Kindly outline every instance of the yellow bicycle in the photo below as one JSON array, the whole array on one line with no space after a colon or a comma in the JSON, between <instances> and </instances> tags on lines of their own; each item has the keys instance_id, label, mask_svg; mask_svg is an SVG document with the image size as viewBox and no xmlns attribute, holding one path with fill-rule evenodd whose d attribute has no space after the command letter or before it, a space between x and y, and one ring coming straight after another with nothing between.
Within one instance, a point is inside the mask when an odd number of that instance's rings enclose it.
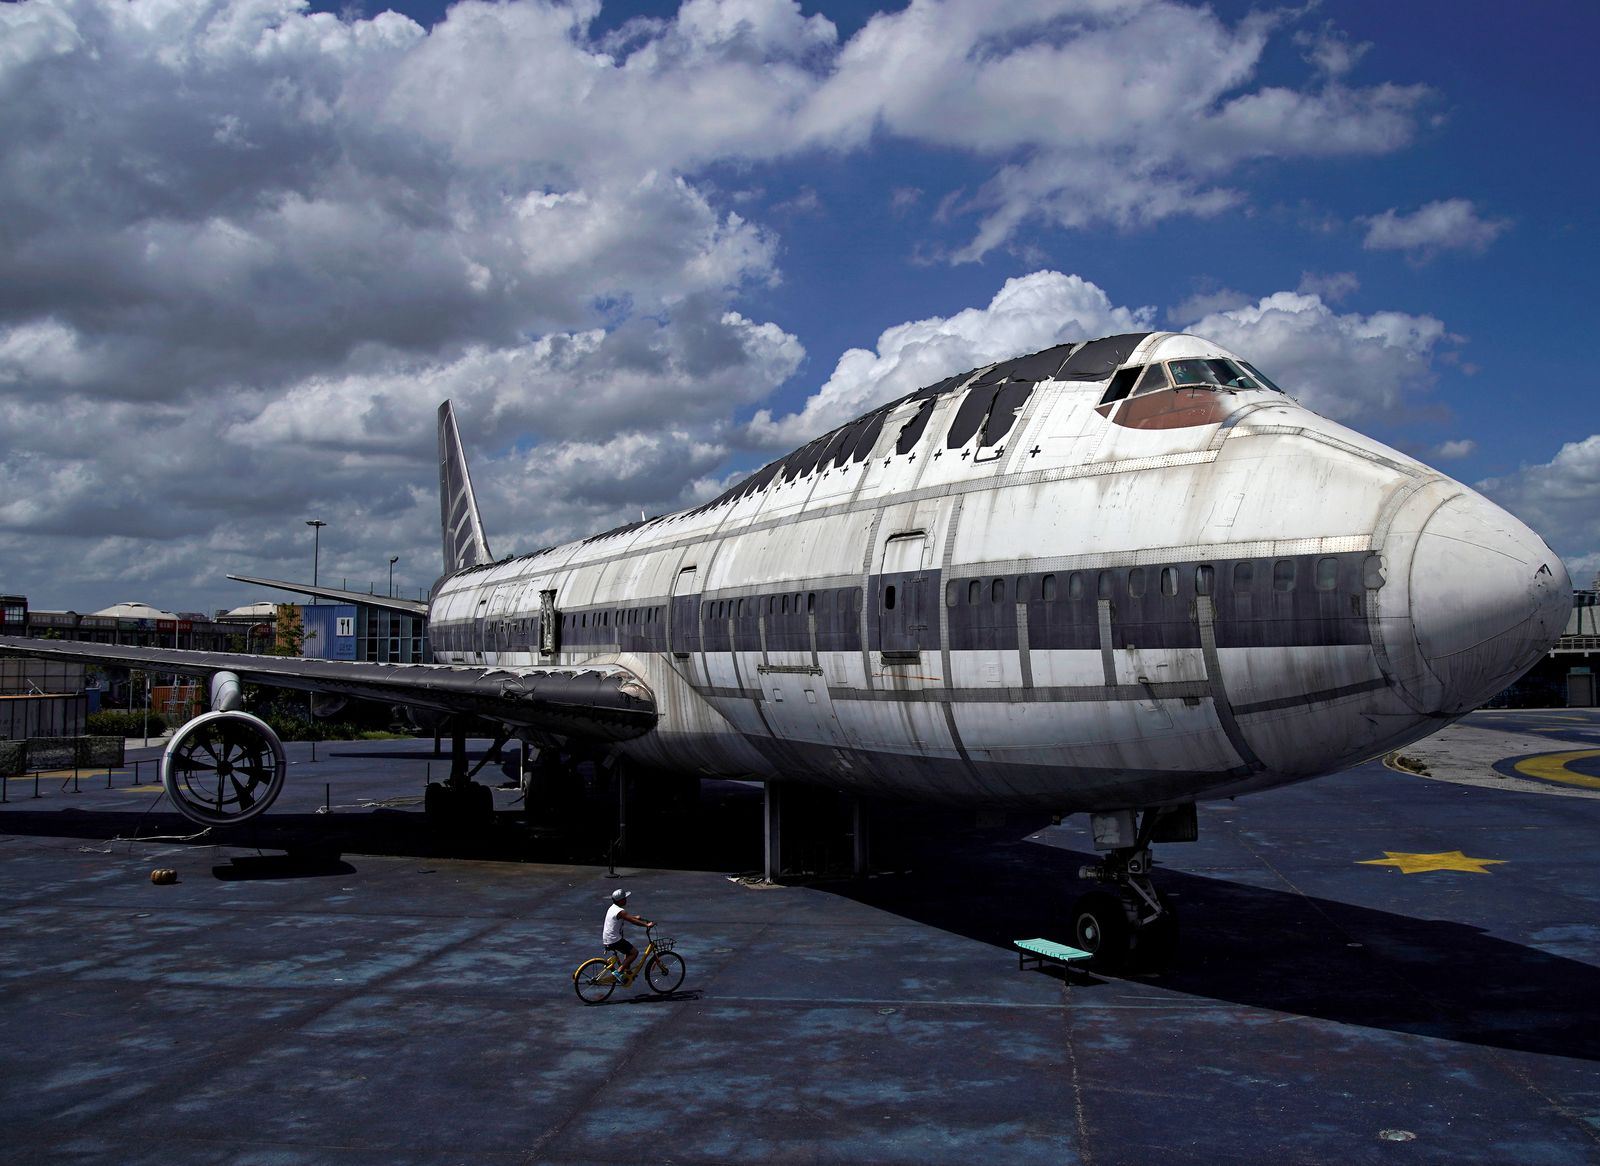
<instances>
[{"instance_id":1,"label":"yellow bicycle","mask_svg":"<svg viewBox=\"0 0 1600 1166\"><path fill-rule=\"evenodd\" d=\"M674 939L655 937L653 926L646 929L648 944L635 966L619 980L614 974L620 964L615 953L586 960L573 972L573 982L576 993L587 1005L604 1002L618 986L631 987L642 968L650 989L658 994L670 994L680 986L686 976L686 963L674 950Z\"/></svg>"}]
</instances>

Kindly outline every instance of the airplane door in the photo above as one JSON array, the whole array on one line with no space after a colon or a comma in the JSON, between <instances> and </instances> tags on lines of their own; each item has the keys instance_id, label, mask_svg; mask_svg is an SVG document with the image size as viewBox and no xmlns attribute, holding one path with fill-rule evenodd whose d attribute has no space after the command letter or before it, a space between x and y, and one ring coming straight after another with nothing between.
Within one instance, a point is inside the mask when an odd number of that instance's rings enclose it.
<instances>
[{"instance_id":1,"label":"airplane door","mask_svg":"<svg viewBox=\"0 0 1600 1166\"><path fill-rule=\"evenodd\" d=\"M697 568L692 566L680 570L674 584L669 632L671 649L677 656L686 657L700 649L699 591L697 580Z\"/></svg>"},{"instance_id":2,"label":"airplane door","mask_svg":"<svg viewBox=\"0 0 1600 1166\"><path fill-rule=\"evenodd\" d=\"M930 581L923 565L927 536L921 531L892 536L885 542L876 596L879 632L879 650L887 655L919 653L927 637Z\"/></svg>"}]
</instances>

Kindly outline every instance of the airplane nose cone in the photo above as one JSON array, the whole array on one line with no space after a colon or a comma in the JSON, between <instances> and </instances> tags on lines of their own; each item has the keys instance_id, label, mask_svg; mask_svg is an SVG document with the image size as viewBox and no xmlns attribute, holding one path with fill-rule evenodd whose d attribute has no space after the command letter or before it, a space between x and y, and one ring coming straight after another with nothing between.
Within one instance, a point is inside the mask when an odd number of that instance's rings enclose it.
<instances>
[{"instance_id":1,"label":"airplane nose cone","mask_svg":"<svg viewBox=\"0 0 1600 1166\"><path fill-rule=\"evenodd\" d=\"M1449 500L1432 514L1418 535L1410 579L1412 629L1422 659L1440 686L1435 705L1441 714L1460 714L1477 707L1521 676L1563 632L1571 611L1571 583L1563 563L1534 531L1484 497L1468 493Z\"/></svg>"}]
</instances>

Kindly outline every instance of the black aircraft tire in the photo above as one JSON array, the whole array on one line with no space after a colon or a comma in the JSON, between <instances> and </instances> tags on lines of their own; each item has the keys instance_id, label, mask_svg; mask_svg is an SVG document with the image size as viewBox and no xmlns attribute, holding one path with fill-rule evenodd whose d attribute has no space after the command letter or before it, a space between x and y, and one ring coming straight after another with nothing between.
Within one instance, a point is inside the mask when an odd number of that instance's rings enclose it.
<instances>
[{"instance_id":1,"label":"black aircraft tire","mask_svg":"<svg viewBox=\"0 0 1600 1166\"><path fill-rule=\"evenodd\" d=\"M437 828L446 826L449 809L450 798L444 786L437 782L431 782L426 786L424 803L425 817L430 826Z\"/></svg>"},{"instance_id":2,"label":"black aircraft tire","mask_svg":"<svg viewBox=\"0 0 1600 1166\"><path fill-rule=\"evenodd\" d=\"M1125 962L1129 954L1131 935L1126 912L1121 901L1117 896L1101 891L1092 891L1081 896L1073 906L1072 917L1075 946L1094 955L1093 964L1103 967L1116 967Z\"/></svg>"},{"instance_id":3,"label":"black aircraft tire","mask_svg":"<svg viewBox=\"0 0 1600 1166\"><path fill-rule=\"evenodd\" d=\"M495 809L493 793L489 786L476 782L471 786L468 804L471 808L470 814L474 826L486 828L494 823Z\"/></svg>"}]
</instances>

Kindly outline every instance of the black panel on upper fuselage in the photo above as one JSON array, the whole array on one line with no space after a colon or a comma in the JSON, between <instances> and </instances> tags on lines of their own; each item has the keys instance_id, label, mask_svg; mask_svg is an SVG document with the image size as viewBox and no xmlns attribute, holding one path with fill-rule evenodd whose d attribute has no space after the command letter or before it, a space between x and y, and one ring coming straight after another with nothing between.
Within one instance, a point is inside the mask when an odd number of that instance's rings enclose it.
<instances>
[{"instance_id":1,"label":"black panel on upper fuselage","mask_svg":"<svg viewBox=\"0 0 1600 1166\"><path fill-rule=\"evenodd\" d=\"M1016 388L1003 395L999 411L993 408L999 392L990 386L1049 380L1093 381L1107 379L1151 332L1114 335L1075 344L1064 344L950 377L910 393L818 438L761 468L711 501L687 513L700 513L761 491L777 479L792 480L814 472L866 460L889 414L907 401L933 399L972 383L978 399L963 411L977 415L958 418L955 426L969 438L982 427L986 446L998 441L1009 429L1027 394ZM924 412L915 431L919 437L927 416ZM907 452L904 432L896 451Z\"/></svg>"}]
</instances>

